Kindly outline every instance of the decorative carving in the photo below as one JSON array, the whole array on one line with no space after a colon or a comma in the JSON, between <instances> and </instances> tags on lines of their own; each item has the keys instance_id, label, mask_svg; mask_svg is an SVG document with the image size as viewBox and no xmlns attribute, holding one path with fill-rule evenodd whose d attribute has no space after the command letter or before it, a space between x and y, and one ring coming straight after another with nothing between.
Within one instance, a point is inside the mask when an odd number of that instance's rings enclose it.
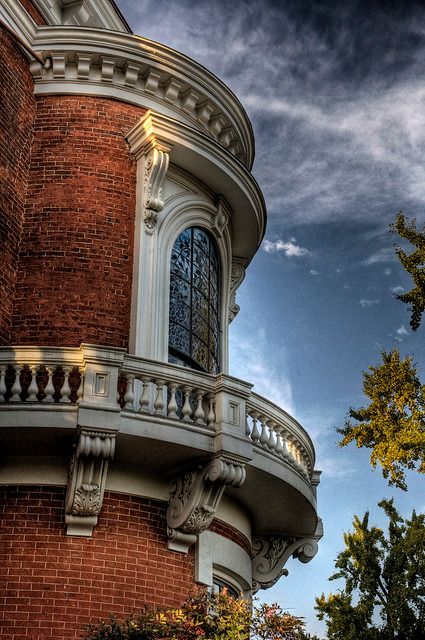
<instances>
[{"instance_id":1,"label":"decorative carving","mask_svg":"<svg viewBox=\"0 0 425 640\"><path fill-rule=\"evenodd\" d=\"M224 207L224 201L223 196L219 195L217 198L216 207L216 211L214 219L214 225L221 236L228 222L228 215Z\"/></svg>"},{"instance_id":2,"label":"decorative carving","mask_svg":"<svg viewBox=\"0 0 425 640\"><path fill-rule=\"evenodd\" d=\"M287 536L265 537L257 537L253 539L252 548L253 553L252 564L253 586L253 593L255 593L260 589L266 589L272 586L278 581L280 577L288 575L288 570L284 568L289 557L298 558L301 562L306 563L310 561L316 554L318 550L318 540L323 536L323 530L322 521L319 519L318 525L314 534L310 536L301 538L296 538Z\"/></svg>"},{"instance_id":3,"label":"decorative carving","mask_svg":"<svg viewBox=\"0 0 425 640\"><path fill-rule=\"evenodd\" d=\"M163 196L163 186L169 163L169 155L166 151L154 146L145 157L144 174L144 213L143 215L145 224L148 230L152 232L157 222L157 213L161 211L164 205Z\"/></svg>"},{"instance_id":4,"label":"decorative carving","mask_svg":"<svg viewBox=\"0 0 425 640\"><path fill-rule=\"evenodd\" d=\"M230 290L229 313L229 323L233 321L240 309L239 305L236 302L236 292L238 288L242 282L245 276L245 269L242 263L243 262L235 261L232 263L231 274Z\"/></svg>"},{"instance_id":5,"label":"decorative carving","mask_svg":"<svg viewBox=\"0 0 425 640\"><path fill-rule=\"evenodd\" d=\"M91 536L93 528L97 523L97 519L101 509L105 487L109 461L113 459L115 447L116 430L99 430L94 428L86 429L82 428L79 432L74 454L71 461L65 508L65 520L68 535Z\"/></svg>"},{"instance_id":6,"label":"decorative carving","mask_svg":"<svg viewBox=\"0 0 425 640\"><path fill-rule=\"evenodd\" d=\"M245 479L245 467L242 462L222 456L216 456L204 466L199 466L197 470L192 470L173 480L170 489L170 500L166 515L168 530L169 548L176 551L187 552L189 546L195 542L197 535L208 528L212 521L223 493L227 486L241 487Z\"/></svg>"}]
</instances>

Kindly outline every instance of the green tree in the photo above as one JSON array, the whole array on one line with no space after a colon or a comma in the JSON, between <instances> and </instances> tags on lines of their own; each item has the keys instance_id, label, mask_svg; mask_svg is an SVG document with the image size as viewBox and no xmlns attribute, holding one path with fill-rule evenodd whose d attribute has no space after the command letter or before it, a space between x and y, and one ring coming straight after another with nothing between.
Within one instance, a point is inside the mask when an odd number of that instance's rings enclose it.
<instances>
[{"instance_id":1,"label":"green tree","mask_svg":"<svg viewBox=\"0 0 425 640\"><path fill-rule=\"evenodd\" d=\"M345 549L338 556L335 563L336 572L329 580L341 579L345 580L345 587L336 594L323 595L315 600L319 619L327 622L328 640L423 640L425 636L425 515L413 512L410 520L404 520L395 509L392 501L384 500L378 504L384 509L389 521L387 536L379 528L369 525L369 512L361 519L355 515L353 523L354 531L344 534Z\"/></svg>"},{"instance_id":2,"label":"green tree","mask_svg":"<svg viewBox=\"0 0 425 640\"><path fill-rule=\"evenodd\" d=\"M395 223L391 227L392 231L396 232L402 238L409 241L415 248L410 254L406 254L399 246L396 246L396 251L399 259L404 268L411 276L415 285L412 290L404 294L397 295L396 298L411 306L411 315L410 324L413 330L417 330L420 324L422 315L425 309L425 228L421 231L417 230L415 221L407 222L402 212L398 212Z\"/></svg>"},{"instance_id":3,"label":"green tree","mask_svg":"<svg viewBox=\"0 0 425 640\"><path fill-rule=\"evenodd\" d=\"M382 365L369 367L369 371L363 373L363 392L370 400L370 405L358 409L350 408L348 416L357 422L347 419L343 428L336 429L344 436L339 446L344 446L355 440L357 447L366 447L372 450L370 460L373 467L380 463L385 478L389 478L389 483L406 490L405 469L415 469L425 474L425 386L420 383L417 370L410 357L401 359L399 351L395 348L390 352L382 352Z\"/></svg>"}]
</instances>

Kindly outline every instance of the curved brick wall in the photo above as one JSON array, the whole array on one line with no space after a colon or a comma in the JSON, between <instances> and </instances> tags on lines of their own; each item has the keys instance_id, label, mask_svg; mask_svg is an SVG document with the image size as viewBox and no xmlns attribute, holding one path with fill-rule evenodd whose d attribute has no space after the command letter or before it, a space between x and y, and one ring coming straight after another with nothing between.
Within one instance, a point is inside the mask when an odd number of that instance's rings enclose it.
<instances>
[{"instance_id":1,"label":"curved brick wall","mask_svg":"<svg viewBox=\"0 0 425 640\"><path fill-rule=\"evenodd\" d=\"M65 488L47 487L0 487L0 568L0 627L2 640L40 640L53 637L57 640L68 640L84 637L84 625L106 618L112 611L122 618L140 608L143 603L177 606L197 589L194 580L194 552L180 554L166 550L165 507L161 502L106 492L102 512L92 538L80 538L65 536L63 527Z\"/></svg>"},{"instance_id":2,"label":"curved brick wall","mask_svg":"<svg viewBox=\"0 0 425 640\"><path fill-rule=\"evenodd\" d=\"M2 185L0 193L0 252L1 258L0 281L0 345L9 344L19 246L27 184L29 161L32 137L32 129L35 112L35 100L33 94L33 82L29 70L29 65L18 47L13 44L9 36L0 28L0 114L1 130L0 139L0 181Z\"/></svg>"},{"instance_id":3,"label":"curved brick wall","mask_svg":"<svg viewBox=\"0 0 425 640\"><path fill-rule=\"evenodd\" d=\"M124 137L145 112L142 108L107 99L79 96L50 96L37 99L34 135L14 309L12 343L63 346L77 346L82 342L127 347L130 315L136 168L128 152Z\"/></svg>"}]
</instances>

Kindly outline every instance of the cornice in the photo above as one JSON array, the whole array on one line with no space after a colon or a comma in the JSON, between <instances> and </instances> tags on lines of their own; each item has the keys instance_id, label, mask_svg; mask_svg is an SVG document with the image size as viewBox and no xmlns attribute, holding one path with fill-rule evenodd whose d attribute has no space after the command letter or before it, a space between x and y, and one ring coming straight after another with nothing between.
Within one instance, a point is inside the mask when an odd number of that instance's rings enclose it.
<instances>
[{"instance_id":1,"label":"cornice","mask_svg":"<svg viewBox=\"0 0 425 640\"><path fill-rule=\"evenodd\" d=\"M248 263L258 248L264 234L266 219L266 211L262 192L250 172L230 153L207 135L194 128L162 114L148 111L126 137L131 152L137 159L154 145L164 145L169 148L170 162L187 171L209 187L214 193L223 195L232 210L233 247L234 255L240 257Z\"/></svg>"},{"instance_id":2,"label":"cornice","mask_svg":"<svg viewBox=\"0 0 425 640\"><path fill-rule=\"evenodd\" d=\"M132 33L130 28L115 3L109 0L34 0L33 1L37 8L49 24L58 25L64 24L82 26L95 26L107 29Z\"/></svg>"},{"instance_id":3,"label":"cornice","mask_svg":"<svg viewBox=\"0 0 425 640\"><path fill-rule=\"evenodd\" d=\"M0 18L31 46L33 44L37 28L35 21L31 17L16 0L0 0Z\"/></svg>"},{"instance_id":4,"label":"cornice","mask_svg":"<svg viewBox=\"0 0 425 640\"><path fill-rule=\"evenodd\" d=\"M182 121L194 125L225 148L250 170L254 156L254 144L252 128L244 109L232 92L220 81L203 67L186 56L163 45L138 36L99 29L61 26L42 26L37 29L34 44L35 48L52 56L53 63L50 69L43 69L37 64L32 65L36 94L75 94L98 95L115 98L165 113Z\"/></svg>"}]
</instances>

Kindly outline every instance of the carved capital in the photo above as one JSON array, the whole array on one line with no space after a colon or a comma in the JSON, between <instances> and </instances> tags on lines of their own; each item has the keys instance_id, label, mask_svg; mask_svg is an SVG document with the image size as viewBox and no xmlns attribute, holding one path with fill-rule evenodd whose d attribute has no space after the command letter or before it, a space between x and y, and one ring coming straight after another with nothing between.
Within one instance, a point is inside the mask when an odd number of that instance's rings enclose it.
<instances>
[{"instance_id":1,"label":"carved capital","mask_svg":"<svg viewBox=\"0 0 425 640\"><path fill-rule=\"evenodd\" d=\"M236 292L238 288L242 282L245 276L245 269L241 261L233 261L231 271L230 291L229 308L229 323L233 321L240 309L239 305L236 302Z\"/></svg>"},{"instance_id":2,"label":"carved capital","mask_svg":"<svg viewBox=\"0 0 425 640\"><path fill-rule=\"evenodd\" d=\"M288 571L285 567L286 562L290 557L297 558L304 563L309 562L316 554L318 550L318 540L323 536L323 529L322 522L320 519L316 531L313 535L307 537L297 538L286 536L264 537L257 537L253 539L252 548L253 553L252 564L253 586L253 593L255 593L260 589L266 589L272 586L278 581L280 577L288 575Z\"/></svg>"},{"instance_id":3,"label":"carved capital","mask_svg":"<svg viewBox=\"0 0 425 640\"><path fill-rule=\"evenodd\" d=\"M74 453L71 461L65 508L65 522L67 526L67 535L91 536L93 528L97 523L97 519L101 509L105 487L109 461L113 459L115 447L116 430L83 429L79 430Z\"/></svg>"},{"instance_id":4,"label":"carved capital","mask_svg":"<svg viewBox=\"0 0 425 640\"><path fill-rule=\"evenodd\" d=\"M145 224L148 230L152 231L156 224L157 220L157 213L161 211L164 205L163 196L163 186L169 163L169 153L155 144L145 156L143 185L144 199L143 216Z\"/></svg>"},{"instance_id":5,"label":"carved capital","mask_svg":"<svg viewBox=\"0 0 425 640\"><path fill-rule=\"evenodd\" d=\"M205 465L189 471L174 479L170 486L170 500L166 515L169 542L168 547L174 551L187 552L190 545L196 541L197 535L209 527L215 515L220 500L224 491L227 486L241 487L245 479L245 467L242 462L222 456L216 456Z\"/></svg>"}]
</instances>

